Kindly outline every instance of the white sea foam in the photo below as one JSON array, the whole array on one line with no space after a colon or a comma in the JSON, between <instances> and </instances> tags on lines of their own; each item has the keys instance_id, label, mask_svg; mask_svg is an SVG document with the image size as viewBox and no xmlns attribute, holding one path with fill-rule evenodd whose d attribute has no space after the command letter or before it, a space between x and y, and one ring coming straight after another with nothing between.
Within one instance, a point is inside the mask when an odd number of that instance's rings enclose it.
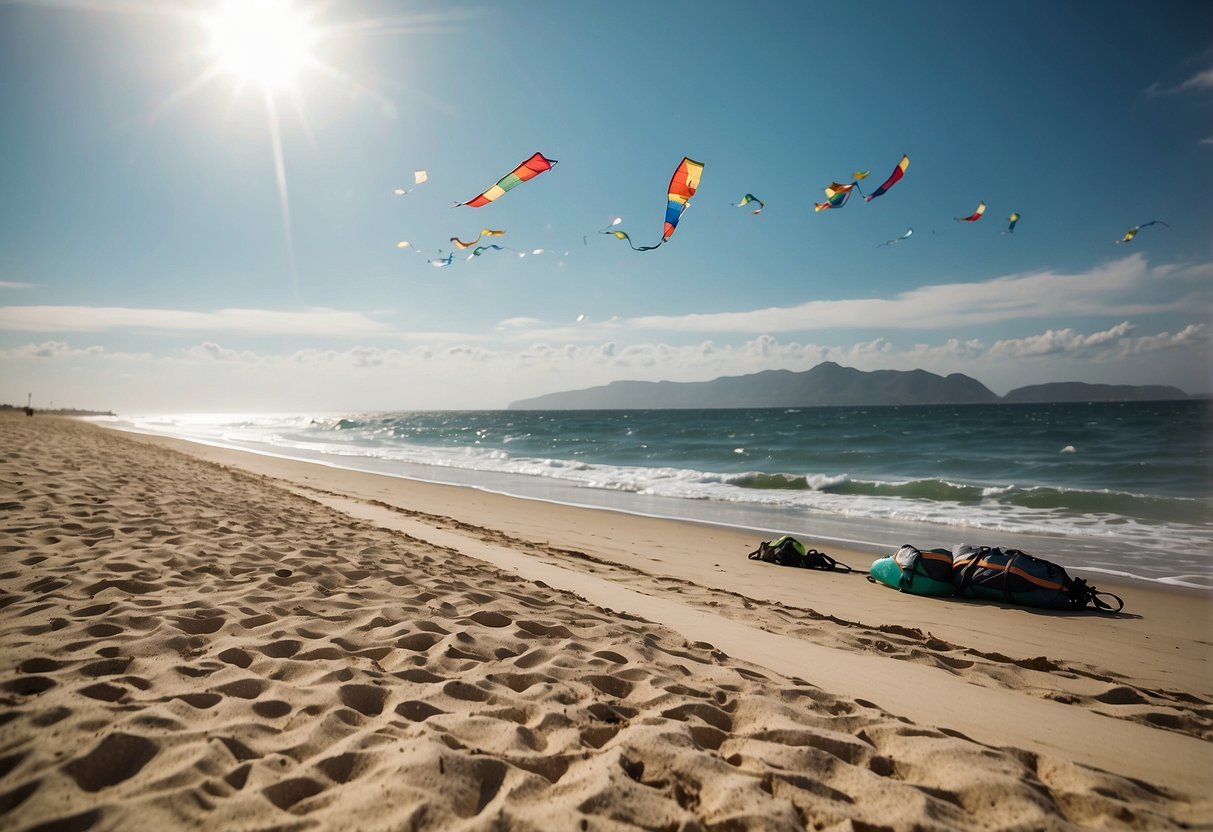
<instances>
[{"instance_id":1,"label":"white sea foam","mask_svg":"<svg viewBox=\"0 0 1213 832\"><path fill-rule=\"evenodd\" d=\"M1207 527L1148 524L1109 513L1081 514L999 501L1018 489L1013 485L992 485L980 488L981 500L917 499L902 494L864 493L865 485L846 474L798 473L807 487L784 486L775 481L782 475L725 473L667 466L608 465L577 459L515 455L501 447L432 445L400 442L383 424L348 430L336 429L338 417L294 414L174 414L131 420L134 428L224 444L268 447L285 454L318 455L359 468L358 459L467 472L481 472L564 483L587 491L597 490L701 504L706 501L778 512L787 518L828 517L861 522L928 524L943 529L1072 538L1090 541L1092 567L1098 565L1098 551L1103 544L1121 551L1136 551L1153 565L1149 570L1186 585L1204 586L1200 573L1209 567L1199 556L1188 563L1174 563L1176 551L1206 552L1209 539ZM868 481L865 486L877 491L914 486L914 480ZM737 487L746 477L770 479L769 487ZM1145 563L1126 565L1125 573L1140 575ZM960 490L973 487L940 480L942 488ZM530 435L514 433L508 443ZM523 497L529 488L520 480Z\"/></svg>"}]
</instances>

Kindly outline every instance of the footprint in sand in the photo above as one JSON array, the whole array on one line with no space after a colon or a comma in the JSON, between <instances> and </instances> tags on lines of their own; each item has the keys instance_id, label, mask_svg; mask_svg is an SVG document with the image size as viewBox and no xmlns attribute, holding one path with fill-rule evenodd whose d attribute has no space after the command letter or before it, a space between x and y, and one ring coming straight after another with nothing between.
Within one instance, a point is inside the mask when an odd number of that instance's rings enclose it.
<instances>
[{"instance_id":1,"label":"footprint in sand","mask_svg":"<svg viewBox=\"0 0 1213 832\"><path fill-rule=\"evenodd\" d=\"M159 752L159 745L146 737L118 732L107 736L87 754L64 765L63 769L82 791L93 792L116 785L137 775Z\"/></svg>"},{"instance_id":2,"label":"footprint in sand","mask_svg":"<svg viewBox=\"0 0 1213 832\"><path fill-rule=\"evenodd\" d=\"M371 685L355 684L347 684L339 688L338 694L342 703L364 715L372 717L380 715L383 711L387 698L387 691L383 688Z\"/></svg>"}]
</instances>

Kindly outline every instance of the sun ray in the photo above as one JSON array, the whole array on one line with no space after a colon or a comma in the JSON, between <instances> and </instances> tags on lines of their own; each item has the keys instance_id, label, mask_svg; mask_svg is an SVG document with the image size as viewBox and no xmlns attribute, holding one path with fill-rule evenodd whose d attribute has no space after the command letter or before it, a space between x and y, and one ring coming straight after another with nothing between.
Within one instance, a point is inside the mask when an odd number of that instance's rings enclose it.
<instances>
[{"instance_id":1,"label":"sun ray","mask_svg":"<svg viewBox=\"0 0 1213 832\"><path fill-rule=\"evenodd\" d=\"M295 300L299 301L299 289L294 250L288 190L277 109L273 95L266 91L265 96L267 115L271 137L271 142L274 160L277 191L288 254Z\"/></svg>"}]
</instances>

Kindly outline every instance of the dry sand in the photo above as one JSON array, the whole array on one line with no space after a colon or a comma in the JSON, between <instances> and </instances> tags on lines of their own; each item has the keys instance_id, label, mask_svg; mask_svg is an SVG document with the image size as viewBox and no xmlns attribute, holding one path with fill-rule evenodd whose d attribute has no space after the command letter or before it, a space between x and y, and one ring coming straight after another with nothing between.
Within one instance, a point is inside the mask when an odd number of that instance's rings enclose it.
<instances>
[{"instance_id":1,"label":"dry sand","mask_svg":"<svg viewBox=\"0 0 1213 832\"><path fill-rule=\"evenodd\" d=\"M535 829L957 829L1178 828L1213 825L1213 601L1208 594L1128 584L1122 616L1045 613L986 603L906 596L855 575L793 570L745 559L761 537L741 531L549 504L106 430L70 419L0 417L0 829ZM871 557L820 545L841 561L866 569Z\"/></svg>"}]
</instances>

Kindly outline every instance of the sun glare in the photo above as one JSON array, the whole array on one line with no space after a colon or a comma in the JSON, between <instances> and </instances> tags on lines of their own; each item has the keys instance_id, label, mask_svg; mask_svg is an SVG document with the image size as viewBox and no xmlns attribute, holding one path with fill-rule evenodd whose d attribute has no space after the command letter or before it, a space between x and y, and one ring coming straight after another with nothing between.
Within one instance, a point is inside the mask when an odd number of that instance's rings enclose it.
<instances>
[{"instance_id":1,"label":"sun glare","mask_svg":"<svg viewBox=\"0 0 1213 832\"><path fill-rule=\"evenodd\" d=\"M307 15L298 9L288 0L223 0L210 17L211 45L219 67L237 78L240 83L256 85L266 92L271 93L293 87L304 70L315 61L311 52L317 36Z\"/></svg>"}]
</instances>

